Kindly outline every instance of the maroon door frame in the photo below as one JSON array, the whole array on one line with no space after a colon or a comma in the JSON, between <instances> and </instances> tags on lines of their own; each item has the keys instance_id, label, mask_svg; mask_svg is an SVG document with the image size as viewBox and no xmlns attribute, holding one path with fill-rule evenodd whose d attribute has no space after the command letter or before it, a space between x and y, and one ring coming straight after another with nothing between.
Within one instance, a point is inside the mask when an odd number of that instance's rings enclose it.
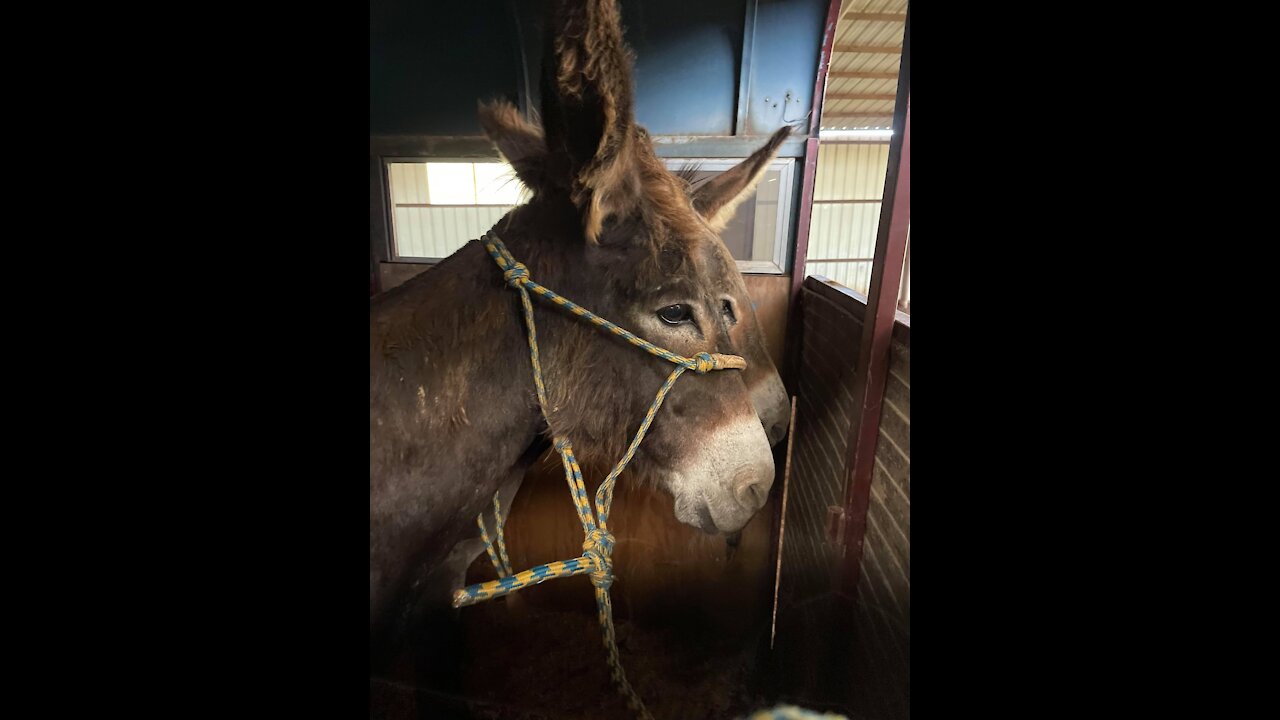
<instances>
[{"instance_id":1,"label":"maroon door frame","mask_svg":"<svg viewBox=\"0 0 1280 720\"><path fill-rule=\"evenodd\" d=\"M809 117L808 134L805 144L800 203L797 223L796 240L792 255L791 279L788 302L787 336L784 340L784 356L781 374L790 396L794 398L798 393L795 375L798 370L802 321L799 305L800 288L804 277L816 173L820 123L826 83L834 45L842 0L830 0L825 23ZM774 505L771 538L781 538L783 516L780 498ZM772 542L770 565L781 567L780 542Z\"/></svg>"},{"instance_id":2,"label":"maroon door frame","mask_svg":"<svg viewBox=\"0 0 1280 720\"><path fill-rule=\"evenodd\" d=\"M782 376L791 396L797 394L795 374L799 366L801 316L799 306L800 289L805 275L819 146L820 123L827 81L841 9L842 0L830 0L825 24L809 118L808 133L805 144L801 186L801 194L795 242L792 255L791 279L788 303L788 327ZM775 532L779 521L775 510Z\"/></svg>"},{"instance_id":3,"label":"maroon door frame","mask_svg":"<svg viewBox=\"0 0 1280 720\"><path fill-rule=\"evenodd\" d=\"M839 541L844 547L844 564L835 575L836 589L852 597L859 577L876 441L878 437L880 416L910 215L910 4L904 24L903 46L885 185L863 331L855 373L855 418L849 434L846 457L842 530ZM800 291L805 275L819 145L820 119L842 0L830 0L825 27L805 148L801 196L790 287L787 349L783 376L793 396L799 365L801 316L799 307ZM776 538L781 522L777 506L773 526Z\"/></svg>"},{"instance_id":4,"label":"maroon door frame","mask_svg":"<svg viewBox=\"0 0 1280 720\"><path fill-rule=\"evenodd\" d=\"M863 331L854 378L854 412L848 450L845 508L845 566L839 574L840 590L851 597L855 594L859 577L876 444L878 439L883 394L890 360L890 350L910 219L910 10L909 5L904 28L903 48L888 165Z\"/></svg>"},{"instance_id":5,"label":"maroon door frame","mask_svg":"<svg viewBox=\"0 0 1280 720\"><path fill-rule=\"evenodd\" d=\"M793 316L805 271L813 197L816 178L816 168L819 145L820 121L842 0L830 0L817 71L809 120L808 135L805 146L801 196L794 253L793 257L790 299Z\"/></svg>"}]
</instances>

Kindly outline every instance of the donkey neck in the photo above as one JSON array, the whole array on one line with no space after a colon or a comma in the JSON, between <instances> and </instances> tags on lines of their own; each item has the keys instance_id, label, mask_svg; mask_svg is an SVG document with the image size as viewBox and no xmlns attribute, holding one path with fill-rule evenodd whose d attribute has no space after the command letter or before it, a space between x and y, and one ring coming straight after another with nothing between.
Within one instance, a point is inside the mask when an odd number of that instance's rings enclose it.
<instances>
[{"instance_id":1,"label":"donkey neck","mask_svg":"<svg viewBox=\"0 0 1280 720\"><path fill-rule=\"evenodd\" d=\"M467 437L480 437L475 452L492 455L493 432L520 438L535 436L543 422L534 393L529 355L518 295L505 284L500 270L479 241L472 241L435 267L371 301L371 402L385 404L383 415L374 414L373 424L394 420L403 443L429 455L447 441L450 448L470 447ZM530 267L540 281L554 286L571 275L572 258L567 257L563 234L580 229L566 203L536 201L516 209L494 227L512 252ZM529 443L514 450L513 460ZM552 328L546 340L552 343L555 333Z\"/></svg>"},{"instance_id":2,"label":"donkey neck","mask_svg":"<svg viewBox=\"0 0 1280 720\"><path fill-rule=\"evenodd\" d=\"M393 417L375 415L374 422L396 420L405 439L427 450L469 436L482 435L496 424L511 432L514 419L529 433L536 432L538 415L528 402L533 387L527 372L521 370L528 363L516 296L504 284L499 270L479 242L472 241L437 266L371 301L371 403L382 402Z\"/></svg>"},{"instance_id":3,"label":"donkey neck","mask_svg":"<svg viewBox=\"0 0 1280 720\"><path fill-rule=\"evenodd\" d=\"M529 358L515 294L505 286L500 271L479 243L471 242L438 266L371 301L370 434L371 609L376 616L393 612L422 569L438 566L456 543L475 533L475 517L537 439L542 422L533 393Z\"/></svg>"}]
</instances>

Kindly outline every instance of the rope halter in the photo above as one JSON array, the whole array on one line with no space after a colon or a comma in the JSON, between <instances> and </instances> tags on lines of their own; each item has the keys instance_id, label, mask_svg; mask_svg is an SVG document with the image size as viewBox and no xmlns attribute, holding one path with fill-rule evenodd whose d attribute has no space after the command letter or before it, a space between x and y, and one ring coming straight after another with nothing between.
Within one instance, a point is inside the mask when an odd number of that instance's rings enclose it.
<instances>
[{"instance_id":1,"label":"rope halter","mask_svg":"<svg viewBox=\"0 0 1280 720\"><path fill-rule=\"evenodd\" d=\"M513 266L507 269L503 272L503 276L508 285L514 288L518 288L529 281L528 268L522 263L516 262Z\"/></svg>"},{"instance_id":2,"label":"rope halter","mask_svg":"<svg viewBox=\"0 0 1280 720\"><path fill-rule=\"evenodd\" d=\"M577 558L540 565L520 573L511 574L502 532L503 518L495 495L495 511L499 552L494 551L481 516L477 521L491 559L500 578L454 591L453 607L461 607L508 594L522 588L556 578L588 574L595 589L598 613L613 679L631 707L643 718L651 719L641 700L623 674L616 643L611 602L608 591L614 580L612 554L616 538L606 529L616 479L633 457L675 381L689 369L699 374L728 369L746 369L746 361L740 356L703 352L687 358L655 345L542 286L530 278L528 268L513 257L499 238L490 231L481 240L503 274L504 282L519 292L523 309L535 388L544 417L550 418L536 337L536 328L530 292L582 319L676 366L659 390L626 452L602 482L595 495L594 513L572 446L567 439L553 432L554 447L561 456L567 482L584 531L583 554Z\"/></svg>"},{"instance_id":3,"label":"rope halter","mask_svg":"<svg viewBox=\"0 0 1280 720\"><path fill-rule=\"evenodd\" d=\"M606 530L597 528L588 532L587 537L582 546L584 557L589 558L593 563L596 569L589 574L593 586L607 590L611 585L613 580L611 553L614 545L614 536Z\"/></svg>"}]
</instances>

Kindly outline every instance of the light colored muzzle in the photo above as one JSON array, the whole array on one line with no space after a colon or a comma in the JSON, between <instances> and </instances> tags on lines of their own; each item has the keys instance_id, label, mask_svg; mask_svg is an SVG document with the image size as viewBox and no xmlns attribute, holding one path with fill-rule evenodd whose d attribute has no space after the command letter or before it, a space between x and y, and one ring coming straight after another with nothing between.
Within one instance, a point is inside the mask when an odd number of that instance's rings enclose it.
<instances>
[{"instance_id":1,"label":"light colored muzzle","mask_svg":"<svg viewBox=\"0 0 1280 720\"><path fill-rule=\"evenodd\" d=\"M774 476L774 464L769 440L757 415L740 417L700 441L702 446L674 471L669 481L669 488L675 500L675 516L682 522L710 533L732 533L742 528L767 500Z\"/></svg>"}]
</instances>

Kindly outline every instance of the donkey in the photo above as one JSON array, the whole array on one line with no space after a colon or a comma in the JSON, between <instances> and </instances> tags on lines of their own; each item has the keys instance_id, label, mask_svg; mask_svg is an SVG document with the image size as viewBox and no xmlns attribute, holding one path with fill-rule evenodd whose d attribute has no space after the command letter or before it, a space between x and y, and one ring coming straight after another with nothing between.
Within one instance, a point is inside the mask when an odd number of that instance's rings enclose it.
<instances>
[{"instance_id":1,"label":"donkey","mask_svg":"<svg viewBox=\"0 0 1280 720\"><path fill-rule=\"evenodd\" d=\"M753 189L789 132L784 127L738 166L695 188L663 166L633 115L631 64L614 0L553 2L542 80L542 127L528 121L507 101L480 105L480 124L532 195L492 229L538 282L651 341L688 358L701 351L743 356L747 368L683 377L670 394L628 471L651 478L672 495L677 519L709 533L735 533L764 505L775 474L771 448L786 432L787 395L768 353L741 275L718 234ZM376 647L419 605L445 608L468 565L482 550L474 520L498 490L507 508L528 466L547 448L551 428L570 440L584 466L608 465L620 458L671 365L535 300L538 336L550 405L545 419L536 399L519 301L480 242L472 240L435 268L370 301L370 602L372 641Z\"/></svg>"}]
</instances>

